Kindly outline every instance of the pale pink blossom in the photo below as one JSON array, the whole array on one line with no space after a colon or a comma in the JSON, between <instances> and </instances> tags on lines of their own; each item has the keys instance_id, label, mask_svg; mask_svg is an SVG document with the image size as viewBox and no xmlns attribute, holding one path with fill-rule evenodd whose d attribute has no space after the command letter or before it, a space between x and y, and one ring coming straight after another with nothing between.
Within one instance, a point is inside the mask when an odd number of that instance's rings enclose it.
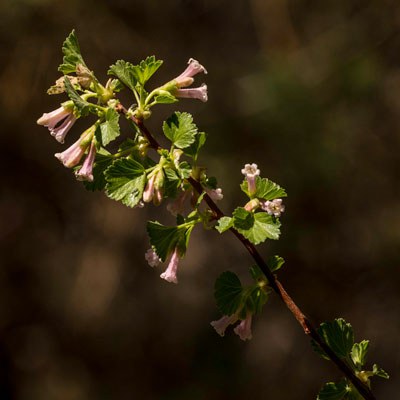
<instances>
[{"instance_id":1,"label":"pale pink blossom","mask_svg":"<svg viewBox=\"0 0 400 400\"><path fill-rule=\"evenodd\" d=\"M223 337L228 326L234 324L238 319L238 317L234 314L230 316L225 315L220 318L219 320L213 321L210 324L216 331L221 337Z\"/></svg>"},{"instance_id":2,"label":"pale pink blossom","mask_svg":"<svg viewBox=\"0 0 400 400\"><path fill-rule=\"evenodd\" d=\"M151 267L155 267L159 265L161 262L161 260L156 253L152 248L149 248L145 254L145 258L148 263Z\"/></svg>"},{"instance_id":3,"label":"pale pink blossom","mask_svg":"<svg viewBox=\"0 0 400 400\"><path fill-rule=\"evenodd\" d=\"M177 77L174 80L179 88L184 87L190 86L194 81L193 76L194 76L200 73L204 73L207 74L207 70L196 60L192 58L190 58L188 62L188 67Z\"/></svg>"},{"instance_id":4,"label":"pale pink blossom","mask_svg":"<svg viewBox=\"0 0 400 400\"><path fill-rule=\"evenodd\" d=\"M81 160L87 149L91 143L95 131L94 127L91 127L81 135L81 136L75 143L62 153L56 153L55 157L61 161L65 167L71 168L79 164Z\"/></svg>"},{"instance_id":5,"label":"pale pink blossom","mask_svg":"<svg viewBox=\"0 0 400 400\"><path fill-rule=\"evenodd\" d=\"M92 182L94 178L93 175L93 166L96 154L96 146L94 142L93 140L90 146L89 152L81 168L75 174L77 179L81 181L87 181Z\"/></svg>"},{"instance_id":6,"label":"pale pink blossom","mask_svg":"<svg viewBox=\"0 0 400 400\"><path fill-rule=\"evenodd\" d=\"M275 199L271 201L265 201L261 202L261 208L265 211L270 215L274 215L276 217L280 217L282 212L284 212L285 208L285 207L282 203L282 199Z\"/></svg>"},{"instance_id":7,"label":"pale pink blossom","mask_svg":"<svg viewBox=\"0 0 400 400\"><path fill-rule=\"evenodd\" d=\"M240 338L243 341L252 339L251 325L252 321L252 315L251 313L247 313L247 315L245 319L241 321L239 325L237 325L234 329L234 331Z\"/></svg>"},{"instance_id":8,"label":"pale pink blossom","mask_svg":"<svg viewBox=\"0 0 400 400\"><path fill-rule=\"evenodd\" d=\"M65 136L74 124L77 118L73 115L72 108L66 108L62 106L57 109L49 113L44 113L41 118L37 119L37 124L44 126L48 128L52 136L54 136L57 141L61 143L64 143Z\"/></svg>"},{"instance_id":9,"label":"pale pink blossom","mask_svg":"<svg viewBox=\"0 0 400 400\"><path fill-rule=\"evenodd\" d=\"M179 253L177 248L175 248L173 252L167 268L160 276L163 279L169 282L177 284L178 282L177 276L177 272L179 261L180 260Z\"/></svg>"},{"instance_id":10,"label":"pale pink blossom","mask_svg":"<svg viewBox=\"0 0 400 400\"><path fill-rule=\"evenodd\" d=\"M192 98L201 100L203 102L207 102L208 98L207 87L207 85L203 83L200 87L194 88L178 89L172 93L177 97L180 98Z\"/></svg>"},{"instance_id":11,"label":"pale pink blossom","mask_svg":"<svg viewBox=\"0 0 400 400\"><path fill-rule=\"evenodd\" d=\"M221 187L216 189L206 189L206 192L213 201L218 201L223 199L223 195Z\"/></svg>"},{"instance_id":12,"label":"pale pink blossom","mask_svg":"<svg viewBox=\"0 0 400 400\"><path fill-rule=\"evenodd\" d=\"M253 163L254 164L245 164L244 168L241 170L242 174L246 177L248 184L248 190L250 195L253 195L256 191L256 176L260 176L260 171L258 168L257 164Z\"/></svg>"},{"instance_id":13,"label":"pale pink blossom","mask_svg":"<svg viewBox=\"0 0 400 400\"><path fill-rule=\"evenodd\" d=\"M156 206L160 205L163 199L163 191L162 187L156 187L154 191L153 202Z\"/></svg>"},{"instance_id":14,"label":"pale pink blossom","mask_svg":"<svg viewBox=\"0 0 400 400\"><path fill-rule=\"evenodd\" d=\"M154 173L149 179L146 185L145 189L143 193L143 201L146 203L151 202L153 198L154 194L154 187L156 176Z\"/></svg>"}]
</instances>

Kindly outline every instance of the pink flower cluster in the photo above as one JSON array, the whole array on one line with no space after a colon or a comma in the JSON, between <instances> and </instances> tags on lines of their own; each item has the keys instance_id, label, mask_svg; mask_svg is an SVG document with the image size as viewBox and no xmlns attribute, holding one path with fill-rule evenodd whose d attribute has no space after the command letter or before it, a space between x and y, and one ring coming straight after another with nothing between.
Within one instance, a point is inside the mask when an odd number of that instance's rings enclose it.
<instances>
[{"instance_id":1,"label":"pink flower cluster","mask_svg":"<svg viewBox=\"0 0 400 400\"><path fill-rule=\"evenodd\" d=\"M204 102L208 101L207 85L203 83L200 87L194 88L186 88L194 82L194 76L200 73L207 74L207 70L196 60L191 57L188 62L188 67L177 77L174 80L176 84L177 88L173 93L176 97L183 98L193 98L198 99Z\"/></svg>"},{"instance_id":2,"label":"pink flower cluster","mask_svg":"<svg viewBox=\"0 0 400 400\"><path fill-rule=\"evenodd\" d=\"M178 284L177 274L178 266L180 258L178 248L175 248L171 256L170 260L166 269L160 276L160 277L168 282ZM151 267L157 267L161 262L161 260L152 248L147 250L145 257L146 260Z\"/></svg>"},{"instance_id":3,"label":"pink flower cluster","mask_svg":"<svg viewBox=\"0 0 400 400\"><path fill-rule=\"evenodd\" d=\"M235 324L239 320L238 315L234 314L230 316L225 315L218 320L210 322L211 325L222 338L225 334L225 330L231 325ZM248 312L245 319L240 322L234 329L234 333L236 333L243 341L252 339L251 325L252 321L252 313Z\"/></svg>"},{"instance_id":4,"label":"pink flower cluster","mask_svg":"<svg viewBox=\"0 0 400 400\"><path fill-rule=\"evenodd\" d=\"M96 145L94 139L95 128L92 126L82 134L80 138L71 146L63 152L55 154L55 157L61 161L65 167L70 168L77 166L80 162L87 150L89 149L88 154L82 166L75 174L78 180L93 181L93 169L96 153ZM38 119L37 123L48 128L52 136L54 136L59 143L63 143L68 132L76 121L76 118L73 114L73 108L62 106L57 109L49 113L44 113L41 118Z\"/></svg>"}]
</instances>

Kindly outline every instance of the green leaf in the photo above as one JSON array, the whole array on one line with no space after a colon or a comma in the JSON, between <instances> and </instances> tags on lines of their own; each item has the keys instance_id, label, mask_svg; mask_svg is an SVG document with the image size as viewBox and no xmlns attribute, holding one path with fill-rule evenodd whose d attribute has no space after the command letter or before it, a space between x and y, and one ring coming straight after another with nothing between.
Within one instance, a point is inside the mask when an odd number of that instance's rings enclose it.
<instances>
[{"instance_id":1,"label":"green leaf","mask_svg":"<svg viewBox=\"0 0 400 400\"><path fill-rule=\"evenodd\" d=\"M242 183L240 187L242 191L252 198L257 198L265 200L271 200L283 197L288 197L284 189L275 183L266 178L262 178L258 176L256 178L256 192L254 195L250 195L248 191L248 184L246 178Z\"/></svg>"},{"instance_id":2,"label":"green leaf","mask_svg":"<svg viewBox=\"0 0 400 400\"><path fill-rule=\"evenodd\" d=\"M219 219L216 226L215 225L216 230L220 233L222 233L228 230L232 227L233 227L233 218L228 217L224 216Z\"/></svg>"},{"instance_id":3,"label":"green leaf","mask_svg":"<svg viewBox=\"0 0 400 400\"><path fill-rule=\"evenodd\" d=\"M64 73L64 74L75 73L77 65L80 64L86 66L82 57L81 54L79 45L78 40L75 34L75 30L73 30L65 40L62 47L62 51L64 55L63 59L63 63L59 66L58 70Z\"/></svg>"},{"instance_id":4,"label":"green leaf","mask_svg":"<svg viewBox=\"0 0 400 400\"><path fill-rule=\"evenodd\" d=\"M341 380L339 383L335 383L331 382L325 384L319 393L317 397L317 400L342 400L346 395L349 391L350 389L345 380Z\"/></svg>"},{"instance_id":5,"label":"green leaf","mask_svg":"<svg viewBox=\"0 0 400 400\"><path fill-rule=\"evenodd\" d=\"M254 226L255 218L253 213L245 210L244 208L240 207L239 207L234 210L233 215L233 219L235 228L239 229L248 230L252 228Z\"/></svg>"},{"instance_id":6,"label":"green leaf","mask_svg":"<svg viewBox=\"0 0 400 400\"><path fill-rule=\"evenodd\" d=\"M266 278L264 274L258 265L255 265L250 268L250 274L252 275L253 279L257 281L257 280L261 280L266 281Z\"/></svg>"},{"instance_id":7,"label":"green leaf","mask_svg":"<svg viewBox=\"0 0 400 400\"><path fill-rule=\"evenodd\" d=\"M163 123L163 131L166 137L171 141L174 146L182 149L188 147L195 141L195 137L197 132L197 128L193 121L193 117L189 113L183 112L175 112L168 120Z\"/></svg>"},{"instance_id":8,"label":"green leaf","mask_svg":"<svg viewBox=\"0 0 400 400\"><path fill-rule=\"evenodd\" d=\"M218 186L216 177L215 177L211 176L213 177L207 177L205 184L208 188L213 189L217 189L217 185Z\"/></svg>"},{"instance_id":9,"label":"green leaf","mask_svg":"<svg viewBox=\"0 0 400 400\"><path fill-rule=\"evenodd\" d=\"M134 160L125 158L117 160L105 171L105 177L107 182L106 191L107 196L115 200L120 201L124 204L130 207L136 206L139 202L141 200L146 180L146 175L143 166Z\"/></svg>"},{"instance_id":10,"label":"green leaf","mask_svg":"<svg viewBox=\"0 0 400 400\"><path fill-rule=\"evenodd\" d=\"M178 101L178 99L169 92L167 91L161 91L163 92L155 96L154 101L158 104L170 104L174 103Z\"/></svg>"},{"instance_id":11,"label":"green leaf","mask_svg":"<svg viewBox=\"0 0 400 400\"><path fill-rule=\"evenodd\" d=\"M150 240L151 245L154 247L157 254L163 262L168 256L177 246L182 254L185 252L193 226L174 226L172 227L163 225L158 222L149 221L147 224L147 230Z\"/></svg>"},{"instance_id":12,"label":"green leaf","mask_svg":"<svg viewBox=\"0 0 400 400\"><path fill-rule=\"evenodd\" d=\"M81 98L81 97L74 88L70 81L67 77L64 77L64 83L67 94L74 104L81 117L82 116L88 116L90 109L95 106L94 105Z\"/></svg>"},{"instance_id":13,"label":"green leaf","mask_svg":"<svg viewBox=\"0 0 400 400\"><path fill-rule=\"evenodd\" d=\"M283 258L277 255L274 255L267 260L267 264L271 272L277 271L278 270L283 266L284 262L285 262Z\"/></svg>"},{"instance_id":14,"label":"green leaf","mask_svg":"<svg viewBox=\"0 0 400 400\"><path fill-rule=\"evenodd\" d=\"M195 160L197 160L198 154L200 150L204 145L205 144L207 135L203 132L200 132L195 135L195 139L193 143L188 147L184 149L184 154L191 157Z\"/></svg>"},{"instance_id":15,"label":"green leaf","mask_svg":"<svg viewBox=\"0 0 400 400\"><path fill-rule=\"evenodd\" d=\"M217 306L221 313L225 315L229 316L236 313L239 309L241 305L242 297L242 291L243 289L240 281L236 274L229 271L225 271L217 279L215 283L215 287L214 296L216 300Z\"/></svg>"},{"instance_id":16,"label":"green leaf","mask_svg":"<svg viewBox=\"0 0 400 400\"><path fill-rule=\"evenodd\" d=\"M184 161L180 163L178 167L178 173L181 179L187 179L191 175L192 169L191 165L188 162Z\"/></svg>"},{"instance_id":17,"label":"green leaf","mask_svg":"<svg viewBox=\"0 0 400 400\"><path fill-rule=\"evenodd\" d=\"M149 56L138 65L133 66L132 71L137 81L144 87L145 84L159 68L163 64L163 60L156 60L155 56Z\"/></svg>"},{"instance_id":18,"label":"green leaf","mask_svg":"<svg viewBox=\"0 0 400 400\"><path fill-rule=\"evenodd\" d=\"M268 299L268 295L266 291L261 288L257 285L255 286L254 286L250 293L250 294L246 300L246 310L256 314L261 313L263 306L267 303Z\"/></svg>"},{"instance_id":19,"label":"green leaf","mask_svg":"<svg viewBox=\"0 0 400 400\"><path fill-rule=\"evenodd\" d=\"M359 343L354 343L354 344L351 351L351 357L357 368L361 368L365 363L367 353L369 345L369 341L368 340L364 340Z\"/></svg>"},{"instance_id":20,"label":"green leaf","mask_svg":"<svg viewBox=\"0 0 400 400\"><path fill-rule=\"evenodd\" d=\"M181 183L181 178L177 175L176 171L170 168L164 168L165 177L164 186L164 197L171 198L177 197L176 196L179 187Z\"/></svg>"},{"instance_id":21,"label":"green leaf","mask_svg":"<svg viewBox=\"0 0 400 400\"><path fill-rule=\"evenodd\" d=\"M235 228L246 238L256 245L263 242L267 239L278 240L280 233L280 222L276 219L264 212L254 213L254 224L248 229L242 229L235 225Z\"/></svg>"},{"instance_id":22,"label":"green leaf","mask_svg":"<svg viewBox=\"0 0 400 400\"><path fill-rule=\"evenodd\" d=\"M105 170L110 166L113 160L112 155L103 149L97 152L94 164L93 171L93 176L94 178L92 182L84 181L83 183L86 189L90 191L103 190L107 184L104 174Z\"/></svg>"},{"instance_id":23,"label":"green leaf","mask_svg":"<svg viewBox=\"0 0 400 400\"><path fill-rule=\"evenodd\" d=\"M374 364L372 373L373 371L374 376L378 376L385 379L389 379L389 374L381 368L376 364Z\"/></svg>"},{"instance_id":24,"label":"green leaf","mask_svg":"<svg viewBox=\"0 0 400 400\"><path fill-rule=\"evenodd\" d=\"M117 77L122 83L130 89L135 92L136 90L137 80L136 76L134 72L134 66L130 63L123 60L118 60L115 64L111 65L108 71L108 75L113 75Z\"/></svg>"},{"instance_id":25,"label":"green leaf","mask_svg":"<svg viewBox=\"0 0 400 400\"><path fill-rule=\"evenodd\" d=\"M352 326L343 319L339 318L331 322L326 322L322 323L318 329L318 332L321 336L325 342L335 353L339 357L343 359L347 358L351 351L354 343L354 338Z\"/></svg>"},{"instance_id":26,"label":"green leaf","mask_svg":"<svg viewBox=\"0 0 400 400\"><path fill-rule=\"evenodd\" d=\"M100 125L101 141L102 145L105 146L115 139L120 135L119 119L120 115L114 108L108 108L105 115L105 121Z\"/></svg>"}]
</instances>

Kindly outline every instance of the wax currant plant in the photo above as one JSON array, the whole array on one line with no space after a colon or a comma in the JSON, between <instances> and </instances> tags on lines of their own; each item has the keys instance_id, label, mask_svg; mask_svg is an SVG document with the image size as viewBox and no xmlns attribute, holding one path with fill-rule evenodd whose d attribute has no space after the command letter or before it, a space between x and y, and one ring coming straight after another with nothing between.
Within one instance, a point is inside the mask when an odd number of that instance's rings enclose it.
<instances>
[{"instance_id":1,"label":"wax currant plant","mask_svg":"<svg viewBox=\"0 0 400 400\"><path fill-rule=\"evenodd\" d=\"M319 400L362 399L371 400L376 399L371 390L371 378L377 376L388 379L388 374L375 364L369 370L366 366L366 357L369 345L368 341L355 342L351 325L342 319L323 323L316 329L287 293L275 274L284 264L283 258L275 255L265 262L255 247L268 239L277 240L280 235L280 218L285 209L282 199L286 196L285 189L261 175L256 164L246 164L241 171L245 178L239 186L248 200L227 217L215 203L224 197L215 177L207 176L207 170L198 164L199 153L206 141L206 134L198 129L189 113L176 111L162 124L162 132L170 143L170 148L163 148L145 126L144 121L151 117L155 105L176 103L181 97L207 101L207 85L192 87L196 75L208 73L197 60L190 59L185 70L175 78L154 89L148 89L147 83L163 64L152 55L136 65L120 59L108 69L110 78L105 85L101 84L82 58L76 35L73 30L62 45L64 57L58 70L63 74L49 90L48 94L65 94L69 97L59 108L40 117L37 124L46 126L58 142L62 143L77 119L95 115L96 119L71 147L55 155L65 166L72 169L76 177L90 191L103 190L108 197L132 208L140 208L151 202L156 206L167 203L166 207L176 218L175 226L166 226L157 221L147 222L147 229L151 247L144 256L151 267L169 261L160 278L172 283L178 283L178 265L188 249L191 233L196 225L223 233L230 230L245 247L256 263L249 268L253 283L244 287L237 275L229 271L222 273L215 282L215 298L222 317L211 324L222 337L230 325L236 325L233 330L244 341L252 338L251 328L253 316L261 312L272 292L276 293L286 305L311 340L312 346L322 357L335 363L345 376L341 381L325 383L317 396ZM106 146L121 136L120 120L124 116L131 124L132 130L122 137L118 151L112 152ZM127 109L118 98L119 92L128 89L134 104Z\"/></svg>"}]
</instances>

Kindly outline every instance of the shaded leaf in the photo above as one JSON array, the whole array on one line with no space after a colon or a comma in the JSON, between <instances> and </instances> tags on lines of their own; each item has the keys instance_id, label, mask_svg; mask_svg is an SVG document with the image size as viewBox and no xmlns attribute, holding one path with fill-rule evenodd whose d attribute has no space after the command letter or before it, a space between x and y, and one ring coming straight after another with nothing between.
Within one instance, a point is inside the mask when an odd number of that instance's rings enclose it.
<instances>
[{"instance_id":1,"label":"shaded leaf","mask_svg":"<svg viewBox=\"0 0 400 400\"><path fill-rule=\"evenodd\" d=\"M337 383L331 382L325 384L319 393L317 397L317 400L342 400L346 395L349 391L350 388L348 386L346 381L345 380L341 380L341 381Z\"/></svg>"},{"instance_id":2,"label":"shaded leaf","mask_svg":"<svg viewBox=\"0 0 400 400\"><path fill-rule=\"evenodd\" d=\"M225 315L229 316L236 313L241 305L242 293L242 286L240 281L236 274L230 271L226 271L221 274L217 279L215 283L215 287L214 296L216 300L217 306L221 313Z\"/></svg>"}]
</instances>

